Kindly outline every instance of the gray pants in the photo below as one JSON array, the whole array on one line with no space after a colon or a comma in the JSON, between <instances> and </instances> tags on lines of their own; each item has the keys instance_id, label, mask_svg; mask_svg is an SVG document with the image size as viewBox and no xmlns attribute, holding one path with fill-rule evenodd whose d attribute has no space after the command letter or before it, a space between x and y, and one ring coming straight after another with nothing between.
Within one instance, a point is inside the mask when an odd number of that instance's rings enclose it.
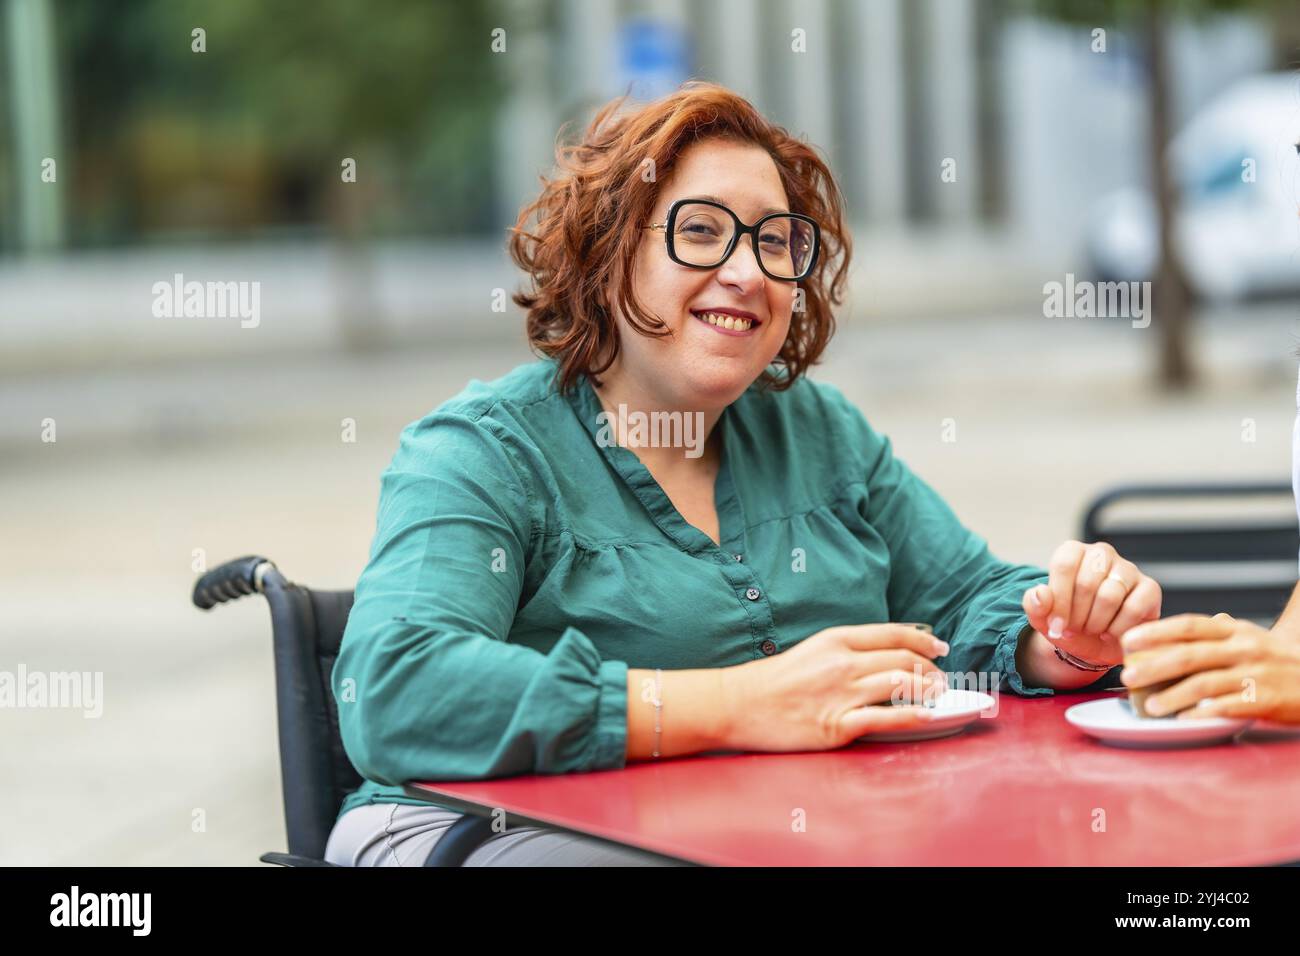
<instances>
[{"instance_id":1,"label":"gray pants","mask_svg":"<svg viewBox=\"0 0 1300 956\"><path fill-rule=\"evenodd\" d=\"M462 814L438 807L380 803L352 808L335 823L327 844L325 860L344 866L422 866L433 846ZM492 835L466 858L464 866L647 866L674 865L672 861L589 837L536 826L509 827Z\"/></svg>"}]
</instances>

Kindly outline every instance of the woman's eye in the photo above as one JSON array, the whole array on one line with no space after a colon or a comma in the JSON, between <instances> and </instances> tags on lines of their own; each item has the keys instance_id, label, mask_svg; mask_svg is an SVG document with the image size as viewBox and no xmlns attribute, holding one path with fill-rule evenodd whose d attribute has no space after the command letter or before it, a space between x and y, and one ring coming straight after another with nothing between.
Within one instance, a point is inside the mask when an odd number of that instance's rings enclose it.
<instances>
[{"instance_id":1,"label":"woman's eye","mask_svg":"<svg viewBox=\"0 0 1300 956\"><path fill-rule=\"evenodd\" d=\"M766 234L759 240L765 244L778 246L781 248L785 248L787 241L786 237L776 234Z\"/></svg>"},{"instance_id":2,"label":"woman's eye","mask_svg":"<svg viewBox=\"0 0 1300 956\"><path fill-rule=\"evenodd\" d=\"M709 223L688 223L679 228L680 234L698 237L716 237L718 233L717 229Z\"/></svg>"}]
</instances>

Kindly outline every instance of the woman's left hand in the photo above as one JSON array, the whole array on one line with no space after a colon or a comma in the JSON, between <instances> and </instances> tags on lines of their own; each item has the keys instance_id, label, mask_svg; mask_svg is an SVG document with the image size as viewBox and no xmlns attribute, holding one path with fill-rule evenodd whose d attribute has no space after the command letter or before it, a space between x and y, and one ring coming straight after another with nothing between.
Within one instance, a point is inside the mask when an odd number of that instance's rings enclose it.
<instances>
[{"instance_id":1,"label":"woman's left hand","mask_svg":"<svg viewBox=\"0 0 1300 956\"><path fill-rule=\"evenodd\" d=\"M1159 585L1130 561L1121 558L1110 544L1102 542L1087 544L1068 540L1057 548L1048 564L1049 583L1028 589L1022 601L1030 624L1064 652L1091 664L1116 665L1122 662L1123 653L1118 638L1135 625L1160 618L1162 594Z\"/></svg>"},{"instance_id":2,"label":"woman's left hand","mask_svg":"<svg viewBox=\"0 0 1300 956\"><path fill-rule=\"evenodd\" d=\"M1160 653L1126 667L1120 676L1125 686L1136 687L1182 678L1175 684L1147 698L1145 708L1157 715L1177 714L1180 718L1221 717L1248 717L1300 724L1300 640L1221 613L1213 616L1182 614L1134 628L1122 637L1122 647L1128 652L1159 649Z\"/></svg>"}]
</instances>

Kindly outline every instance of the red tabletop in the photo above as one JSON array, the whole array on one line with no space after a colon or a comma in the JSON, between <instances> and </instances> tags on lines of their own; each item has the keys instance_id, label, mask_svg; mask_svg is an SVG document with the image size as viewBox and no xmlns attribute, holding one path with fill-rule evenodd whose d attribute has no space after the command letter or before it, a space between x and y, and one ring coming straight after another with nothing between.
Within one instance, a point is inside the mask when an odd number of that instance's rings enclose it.
<instances>
[{"instance_id":1,"label":"red tabletop","mask_svg":"<svg viewBox=\"0 0 1300 956\"><path fill-rule=\"evenodd\" d=\"M500 808L517 817L592 835L694 862L718 865L1092 865L1107 866L1253 865L1300 861L1300 738L1273 740L1238 739L1235 743L1192 749L1148 751L1115 748L1095 741L1065 722L1065 709L1105 693L1028 699L1002 693L996 718L981 718L957 737L913 743L859 743L836 751L792 754L713 754L631 764L621 770L412 785L411 792L482 808Z\"/></svg>"}]
</instances>

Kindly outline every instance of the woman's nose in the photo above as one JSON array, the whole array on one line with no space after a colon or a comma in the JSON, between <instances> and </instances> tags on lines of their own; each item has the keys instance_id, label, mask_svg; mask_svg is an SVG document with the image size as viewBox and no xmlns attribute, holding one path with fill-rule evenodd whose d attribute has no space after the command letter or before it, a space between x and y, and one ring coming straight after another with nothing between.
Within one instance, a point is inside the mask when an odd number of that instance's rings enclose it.
<instances>
[{"instance_id":1,"label":"woman's nose","mask_svg":"<svg viewBox=\"0 0 1300 956\"><path fill-rule=\"evenodd\" d=\"M730 257L719 267L718 280L744 292L750 292L761 286L765 276L758 263L752 243L741 241L733 251Z\"/></svg>"}]
</instances>

